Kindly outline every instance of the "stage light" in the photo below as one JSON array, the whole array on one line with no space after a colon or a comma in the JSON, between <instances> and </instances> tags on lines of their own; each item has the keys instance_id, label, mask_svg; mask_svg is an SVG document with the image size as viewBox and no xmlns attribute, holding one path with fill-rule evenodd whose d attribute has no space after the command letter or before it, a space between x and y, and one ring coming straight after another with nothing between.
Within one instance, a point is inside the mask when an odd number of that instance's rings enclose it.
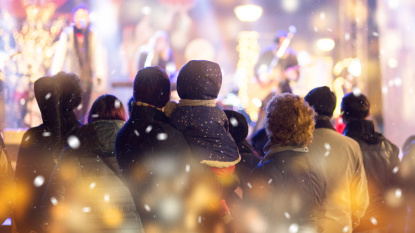
<instances>
[{"instance_id":1,"label":"stage light","mask_svg":"<svg viewBox=\"0 0 415 233\"><path fill-rule=\"evenodd\" d=\"M388 0L388 4L391 9L395 9L399 8L400 4L399 0Z\"/></svg>"},{"instance_id":2,"label":"stage light","mask_svg":"<svg viewBox=\"0 0 415 233\"><path fill-rule=\"evenodd\" d=\"M142 9L142 13L145 15L150 15L151 13L151 8L148 6L144 6Z\"/></svg>"},{"instance_id":3,"label":"stage light","mask_svg":"<svg viewBox=\"0 0 415 233\"><path fill-rule=\"evenodd\" d=\"M237 17L240 21L247 22L253 22L259 19L261 16L263 12L263 11L262 7L255 5L247 4L249 5L243 5L235 7L234 11Z\"/></svg>"},{"instance_id":4,"label":"stage light","mask_svg":"<svg viewBox=\"0 0 415 233\"><path fill-rule=\"evenodd\" d=\"M322 38L324 39L320 39L317 41L317 45L320 50L325 51L327 52L332 50L334 48L335 44L334 40L329 38Z\"/></svg>"},{"instance_id":5,"label":"stage light","mask_svg":"<svg viewBox=\"0 0 415 233\"><path fill-rule=\"evenodd\" d=\"M283 0L282 3L282 8L287 12L291 13L297 11L299 6L299 1L297 0Z\"/></svg>"},{"instance_id":6,"label":"stage light","mask_svg":"<svg viewBox=\"0 0 415 233\"><path fill-rule=\"evenodd\" d=\"M397 68L398 64L398 62L396 58L391 58L388 60L388 64L390 68Z\"/></svg>"},{"instance_id":7,"label":"stage light","mask_svg":"<svg viewBox=\"0 0 415 233\"><path fill-rule=\"evenodd\" d=\"M350 63L347 70L348 70L348 72L352 75L356 77L360 76L362 69L362 65L359 59L358 60L357 58L350 62Z\"/></svg>"}]
</instances>

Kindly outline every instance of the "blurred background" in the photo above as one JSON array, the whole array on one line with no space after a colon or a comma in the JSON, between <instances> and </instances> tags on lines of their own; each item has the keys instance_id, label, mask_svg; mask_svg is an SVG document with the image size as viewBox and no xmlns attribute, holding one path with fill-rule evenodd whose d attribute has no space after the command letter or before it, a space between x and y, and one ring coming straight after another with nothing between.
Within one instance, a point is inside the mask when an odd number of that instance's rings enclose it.
<instances>
[{"instance_id":1,"label":"blurred background","mask_svg":"<svg viewBox=\"0 0 415 233\"><path fill-rule=\"evenodd\" d=\"M338 99L348 92L364 93L371 101L371 117L376 123L379 130L394 143L401 147L405 139L415 132L415 105L414 101L415 77L415 14L415 1L408 0L189 0L0 0L0 68L1 72L0 127L4 134L6 144L11 145L11 154L17 149L26 128L40 124L41 118L33 93L33 82L40 77L48 75L61 31L72 22L72 8L83 2L88 5L90 12L90 22L100 41L102 49L103 74L101 87L94 90L93 99L103 93L111 93L120 98L125 105L132 94L132 82L138 69L137 53L141 47L147 44L154 33L161 30L167 32L175 63L167 65L166 71L173 73L191 59L208 59L220 64L224 78L219 100L225 105L245 111L252 121L256 120L258 110L262 103L260 97L249 93L253 77L253 67L261 51L273 42L276 31L294 26L297 30L289 46L296 51L300 69L300 78L293 85L293 93L303 96L314 87L326 85L335 91ZM337 109L335 117L341 113Z\"/></svg>"}]
</instances>

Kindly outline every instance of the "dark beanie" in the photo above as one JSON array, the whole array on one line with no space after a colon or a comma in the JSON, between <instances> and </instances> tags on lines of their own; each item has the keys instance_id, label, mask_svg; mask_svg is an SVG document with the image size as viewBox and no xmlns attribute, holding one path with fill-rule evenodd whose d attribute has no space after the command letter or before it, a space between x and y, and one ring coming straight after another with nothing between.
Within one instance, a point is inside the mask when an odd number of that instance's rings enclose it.
<instances>
[{"instance_id":1,"label":"dark beanie","mask_svg":"<svg viewBox=\"0 0 415 233\"><path fill-rule=\"evenodd\" d=\"M82 92L80 80L76 74L70 73L60 72L53 77L57 79L58 84L61 91L61 102L62 108L66 111L71 111L80 105L82 100ZM85 106L83 107L87 107L89 106Z\"/></svg>"},{"instance_id":2,"label":"dark beanie","mask_svg":"<svg viewBox=\"0 0 415 233\"><path fill-rule=\"evenodd\" d=\"M221 87L222 81L222 75L220 67L217 63L212 62L203 60L192 60L185 64L182 68L179 73L177 81L177 88L178 94L181 99L204 100L209 100L216 99L219 93Z\"/></svg>"},{"instance_id":3,"label":"dark beanie","mask_svg":"<svg viewBox=\"0 0 415 233\"><path fill-rule=\"evenodd\" d=\"M369 114L370 107L370 103L366 96L362 94L358 95L356 95L352 92L345 95L342 100L341 106L342 116L345 117L349 119L351 118L362 119L366 118Z\"/></svg>"},{"instance_id":4,"label":"dark beanie","mask_svg":"<svg viewBox=\"0 0 415 233\"><path fill-rule=\"evenodd\" d=\"M336 106L336 97L334 93L326 86L322 86L324 87L318 87L313 89L306 95L304 99L308 102L310 106L314 108L315 112L319 115L323 115L327 116L332 117Z\"/></svg>"},{"instance_id":5,"label":"dark beanie","mask_svg":"<svg viewBox=\"0 0 415 233\"><path fill-rule=\"evenodd\" d=\"M137 72L134 82L134 91L133 96L135 101L149 104L159 108L163 108L170 99L170 81L167 74L164 70L157 66L143 68Z\"/></svg>"},{"instance_id":6,"label":"dark beanie","mask_svg":"<svg viewBox=\"0 0 415 233\"><path fill-rule=\"evenodd\" d=\"M249 129L248 124L246 118L242 114L235 111L229 110L224 110L229 122L229 129L230 133L235 141L237 143L241 142L245 140L248 134Z\"/></svg>"}]
</instances>

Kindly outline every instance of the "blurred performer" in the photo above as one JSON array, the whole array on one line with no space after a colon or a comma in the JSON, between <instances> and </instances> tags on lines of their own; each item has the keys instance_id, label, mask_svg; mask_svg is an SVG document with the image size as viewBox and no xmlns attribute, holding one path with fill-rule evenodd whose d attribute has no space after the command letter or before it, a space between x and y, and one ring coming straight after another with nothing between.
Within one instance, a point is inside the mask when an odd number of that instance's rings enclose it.
<instances>
[{"instance_id":1,"label":"blurred performer","mask_svg":"<svg viewBox=\"0 0 415 233\"><path fill-rule=\"evenodd\" d=\"M291 38L287 38L288 35L287 31L281 30L275 34L274 43L265 49L262 53L257 63L254 68L255 74L258 81L263 87L265 92L266 91L272 90L266 98L262 100L262 106L259 112L259 116L254 128L253 133L264 127L265 121L265 108L275 94L286 93L292 93L292 90L290 86L290 81L297 81L299 77L299 67L296 52L288 46Z\"/></svg>"},{"instance_id":2,"label":"blurred performer","mask_svg":"<svg viewBox=\"0 0 415 233\"><path fill-rule=\"evenodd\" d=\"M102 57L100 48L96 34L91 30L89 22L89 10L85 4L81 4L73 9L73 24L63 30L55 52L51 69L51 73L54 74L63 71L77 74L80 78L83 91L81 106L77 109L76 114L78 119L84 122L86 114L89 108L91 94L94 83L101 86L101 79L103 76L103 70Z\"/></svg>"},{"instance_id":3,"label":"blurred performer","mask_svg":"<svg viewBox=\"0 0 415 233\"><path fill-rule=\"evenodd\" d=\"M254 68L256 76L261 84L266 84L273 81L279 81L279 85L280 93L293 93L289 84L290 81L297 81L299 76L299 69L297 57L295 51L288 46L288 44L285 45L288 34L286 30L280 30L275 34L274 43L265 49L262 53L257 63ZM271 71L270 68L274 59L278 56L278 52L280 52L280 48L283 53L281 57L278 58L278 63L273 65L275 65Z\"/></svg>"},{"instance_id":4,"label":"blurred performer","mask_svg":"<svg viewBox=\"0 0 415 233\"><path fill-rule=\"evenodd\" d=\"M139 70L145 67L154 66L158 66L164 70L165 70L169 77L171 81L175 82L176 81L171 79L176 75L176 71L177 71L172 51L169 44L169 40L167 32L163 31L157 31L150 39L148 44L141 47L139 50L137 55L138 59L138 70Z\"/></svg>"}]
</instances>

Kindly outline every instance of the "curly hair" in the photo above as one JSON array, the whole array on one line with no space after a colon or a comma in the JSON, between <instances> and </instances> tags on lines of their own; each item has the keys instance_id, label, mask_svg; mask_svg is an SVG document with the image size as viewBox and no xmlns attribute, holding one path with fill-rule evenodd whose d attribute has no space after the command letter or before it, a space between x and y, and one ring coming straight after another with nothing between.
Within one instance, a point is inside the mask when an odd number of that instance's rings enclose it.
<instances>
[{"instance_id":1,"label":"curly hair","mask_svg":"<svg viewBox=\"0 0 415 233\"><path fill-rule=\"evenodd\" d=\"M272 143L282 146L306 146L310 144L312 140L315 123L314 120L315 112L304 99L296 95L286 93L274 96L268 105L266 111L266 131L268 136Z\"/></svg>"}]
</instances>

